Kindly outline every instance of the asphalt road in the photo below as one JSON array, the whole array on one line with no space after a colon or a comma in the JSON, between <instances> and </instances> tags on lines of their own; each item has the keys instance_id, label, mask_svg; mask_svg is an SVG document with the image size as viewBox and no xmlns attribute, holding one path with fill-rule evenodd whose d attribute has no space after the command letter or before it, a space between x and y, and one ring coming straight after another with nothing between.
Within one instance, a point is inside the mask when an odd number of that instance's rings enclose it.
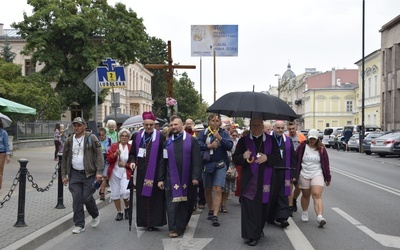
<instances>
[{"instance_id":1,"label":"asphalt road","mask_svg":"<svg viewBox=\"0 0 400 250\"><path fill-rule=\"evenodd\" d=\"M166 226L155 232L148 232L134 226L129 232L127 221L114 222L115 210L114 205L104 207L101 211L101 221L99 227L94 229L88 225L86 231L79 235L72 235L70 229L38 248L42 250L47 249L141 249L145 250L156 249L203 249L207 250L244 249L369 249L400 249L400 157L381 158L374 155L369 156L354 152L338 152L332 149L328 149L331 164L332 180L331 186L324 189L323 196L325 208L324 216L328 224L323 228L318 228L312 202L308 210L310 217L309 222L301 222L301 208L290 221L290 226L285 230L272 225L267 225L264 230L266 236L260 240L259 244L253 248L246 245L240 237L240 206L235 196L228 203L228 213L219 215L221 227L212 227L210 221L206 220L206 211L198 210L193 216L188 229L183 236L176 239L168 239L168 230Z\"/></svg>"}]
</instances>

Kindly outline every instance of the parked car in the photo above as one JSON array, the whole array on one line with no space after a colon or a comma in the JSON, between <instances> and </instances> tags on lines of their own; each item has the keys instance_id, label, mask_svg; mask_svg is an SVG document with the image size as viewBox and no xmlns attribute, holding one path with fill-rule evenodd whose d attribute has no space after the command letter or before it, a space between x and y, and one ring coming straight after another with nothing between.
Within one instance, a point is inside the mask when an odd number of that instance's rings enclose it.
<instances>
[{"instance_id":1,"label":"parked car","mask_svg":"<svg viewBox=\"0 0 400 250\"><path fill-rule=\"evenodd\" d=\"M380 157L384 157L387 155L399 155L400 153L393 150L395 144L400 141L400 132L392 132L394 133L389 133L380 137L373 139L371 143L371 152L373 153L377 153Z\"/></svg>"},{"instance_id":2,"label":"parked car","mask_svg":"<svg viewBox=\"0 0 400 250\"><path fill-rule=\"evenodd\" d=\"M396 141L398 142L394 143L393 150L394 152L400 155L400 141Z\"/></svg>"},{"instance_id":3,"label":"parked car","mask_svg":"<svg viewBox=\"0 0 400 250\"><path fill-rule=\"evenodd\" d=\"M340 128L334 129L332 133L329 137L328 142L329 146L326 146L328 149L331 145L332 147L335 143L335 137L342 137L343 135L343 129L341 126ZM324 139L325 137L325 131L324 133Z\"/></svg>"},{"instance_id":4,"label":"parked car","mask_svg":"<svg viewBox=\"0 0 400 250\"><path fill-rule=\"evenodd\" d=\"M384 135L390 132L380 131L382 132L372 132L370 133L366 136L365 137L363 141L363 149L365 154L370 155L372 154L371 149L371 141L374 139Z\"/></svg>"},{"instance_id":5,"label":"parked car","mask_svg":"<svg viewBox=\"0 0 400 250\"><path fill-rule=\"evenodd\" d=\"M357 132L357 134L353 134L353 136L349 139L348 144L349 151L350 150L354 150L358 152L359 152L359 140L360 136ZM368 136L369 132L366 132L365 135L365 137Z\"/></svg>"}]
</instances>

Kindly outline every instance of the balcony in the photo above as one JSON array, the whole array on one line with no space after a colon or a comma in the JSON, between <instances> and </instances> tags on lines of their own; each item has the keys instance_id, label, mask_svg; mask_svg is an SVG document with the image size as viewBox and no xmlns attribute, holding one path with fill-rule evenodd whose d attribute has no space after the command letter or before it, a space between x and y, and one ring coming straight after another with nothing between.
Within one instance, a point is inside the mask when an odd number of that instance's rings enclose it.
<instances>
[{"instance_id":1,"label":"balcony","mask_svg":"<svg viewBox=\"0 0 400 250\"><path fill-rule=\"evenodd\" d=\"M131 98L142 98L150 100L152 100L152 95L141 90L126 90L127 94L128 97Z\"/></svg>"}]
</instances>

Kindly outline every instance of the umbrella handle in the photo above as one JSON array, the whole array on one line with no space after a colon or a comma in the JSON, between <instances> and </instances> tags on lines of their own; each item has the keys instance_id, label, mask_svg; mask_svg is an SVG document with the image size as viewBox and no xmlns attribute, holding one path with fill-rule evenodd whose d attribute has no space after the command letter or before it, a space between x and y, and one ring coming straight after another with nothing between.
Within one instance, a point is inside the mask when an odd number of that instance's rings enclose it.
<instances>
[{"instance_id":1,"label":"umbrella handle","mask_svg":"<svg viewBox=\"0 0 400 250\"><path fill-rule=\"evenodd\" d=\"M250 165L253 161L254 163L254 156L252 156L251 160L247 159L246 160Z\"/></svg>"}]
</instances>

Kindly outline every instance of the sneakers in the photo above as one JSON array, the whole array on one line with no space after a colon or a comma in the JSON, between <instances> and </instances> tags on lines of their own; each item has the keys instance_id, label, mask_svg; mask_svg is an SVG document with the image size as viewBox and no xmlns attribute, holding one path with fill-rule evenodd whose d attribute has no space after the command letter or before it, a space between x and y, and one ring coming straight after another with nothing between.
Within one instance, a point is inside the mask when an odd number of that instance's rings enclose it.
<instances>
[{"instance_id":1,"label":"sneakers","mask_svg":"<svg viewBox=\"0 0 400 250\"><path fill-rule=\"evenodd\" d=\"M91 225L93 228L97 227L98 226L100 221L99 216L99 214L96 218L92 218Z\"/></svg>"},{"instance_id":2,"label":"sneakers","mask_svg":"<svg viewBox=\"0 0 400 250\"><path fill-rule=\"evenodd\" d=\"M304 222L308 222L309 218L308 220L308 212L307 211L303 211L302 214L301 220Z\"/></svg>"},{"instance_id":3,"label":"sneakers","mask_svg":"<svg viewBox=\"0 0 400 250\"><path fill-rule=\"evenodd\" d=\"M321 227L322 228L326 223L326 221L321 215L317 217L317 221L320 228Z\"/></svg>"},{"instance_id":4,"label":"sneakers","mask_svg":"<svg viewBox=\"0 0 400 250\"><path fill-rule=\"evenodd\" d=\"M115 220L117 221L121 221L123 218L123 213L122 212L118 212L116 217Z\"/></svg>"},{"instance_id":5,"label":"sneakers","mask_svg":"<svg viewBox=\"0 0 400 250\"><path fill-rule=\"evenodd\" d=\"M78 234L86 230L84 229L86 228L79 227L75 227L72 231L73 234Z\"/></svg>"}]
</instances>

